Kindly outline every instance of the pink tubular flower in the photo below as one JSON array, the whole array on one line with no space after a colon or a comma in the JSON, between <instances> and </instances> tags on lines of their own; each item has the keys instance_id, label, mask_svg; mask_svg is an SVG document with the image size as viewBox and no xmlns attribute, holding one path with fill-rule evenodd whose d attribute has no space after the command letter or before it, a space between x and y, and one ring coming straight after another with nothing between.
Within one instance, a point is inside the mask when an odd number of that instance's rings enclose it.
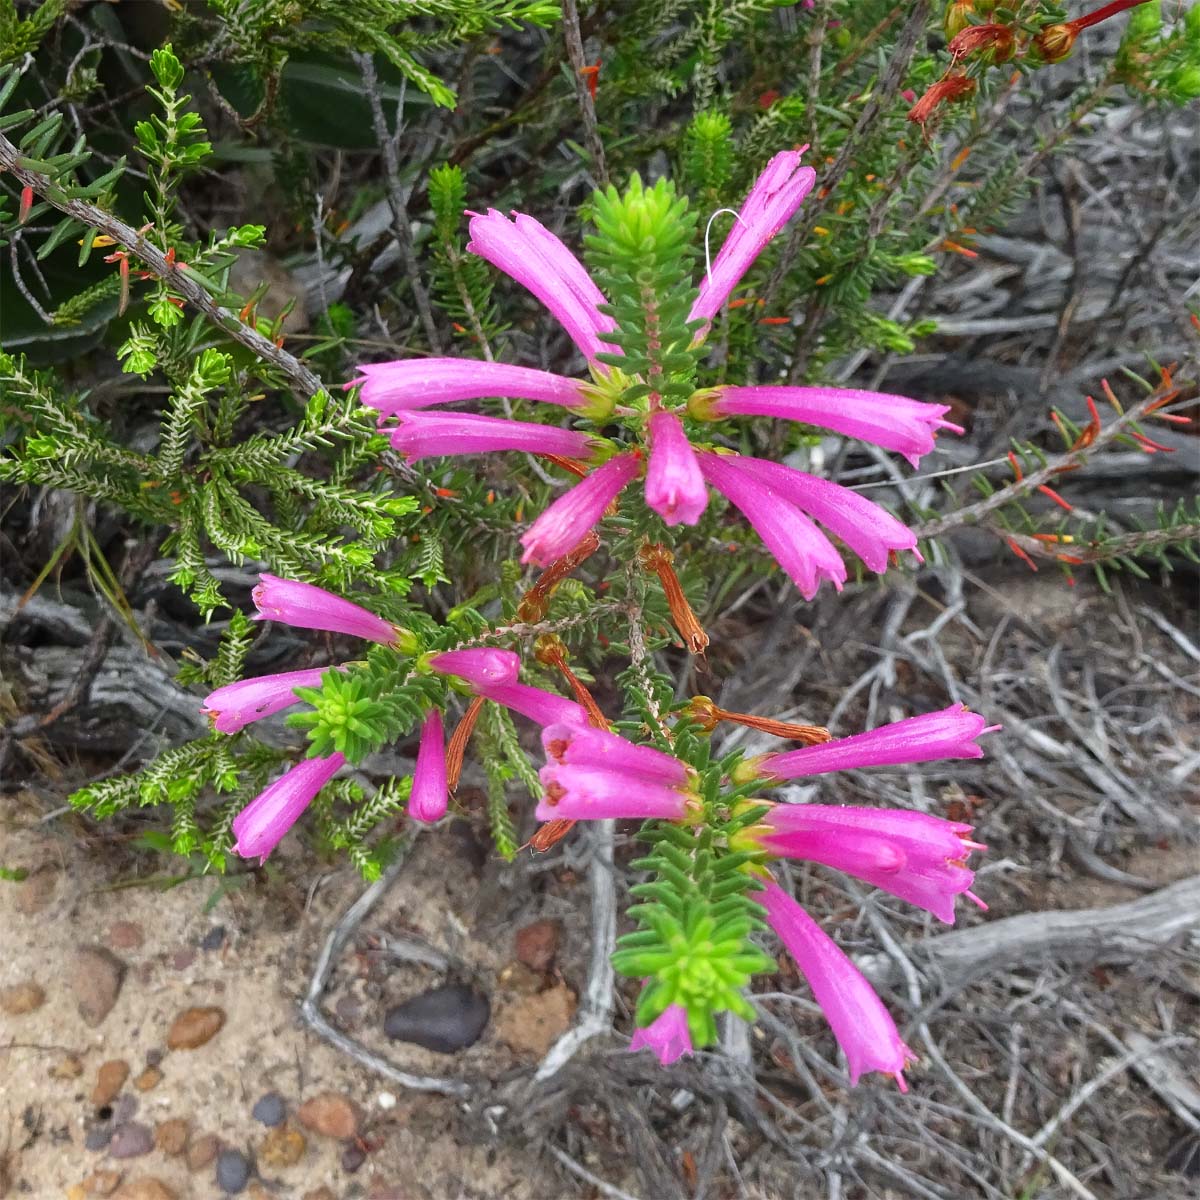
<instances>
[{"instance_id":1,"label":"pink tubular flower","mask_svg":"<svg viewBox=\"0 0 1200 1200\"><path fill-rule=\"evenodd\" d=\"M397 412L398 427L391 434L392 445L409 463L424 458L514 450L558 455L578 459L589 459L594 451L592 441L585 433L553 426L474 414L437 412L412 409Z\"/></svg>"},{"instance_id":2,"label":"pink tubular flower","mask_svg":"<svg viewBox=\"0 0 1200 1200\"><path fill-rule=\"evenodd\" d=\"M846 567L841 557L829 541L798 508L791 504L771 485L726 462L726 456L705 451L700 454L701 468L706 479L744 514L783 569L796 584L805 599L811 600L818 590L822 578L828 578L839 592L846 578Z\"/></svg>"},{"instance_id":3,"label":"pink tubular flower","mask_svg":"<svg viewBox=\"0 0 1200 1200\"><path fill-rule=\"evenodd\" d=\"M915 1056L901 1039L892 1018L867 980L797 902L770 879L763 892L755 896L767 911L767 919L801 969L847 1060L852 1087L864 1072L879 1071L893 1076L902 1092L908 1089L902 1073Z\"/></svg>"},{"instance_id":4,"label":"pink tubular flower","mask_svg":"<svg viewBox=\"0 0 1200 1200\"><path fill-rule=\"evenodd\" d=\"M962 434L962 428L942 419L949 410L949 405L931 404L893 395L859 390L821 387L726 386L716 389L718 399L703 406L711 416L760 416L805 422L900 453L916 468L921 456L934 450L934 432L943 428Z\"/></svg>"},{"instance_id":5,"label":"pink tubular flower","mask_svg":"<svg viewBox=\"0 0 1200 1200\"><path fill-rule=\"evenodd\" d=\"M525 549L522 562L545 566L571 552L600 519L607 507L639 470L642 458L635 451L618 455L589 473L583 480L557 499L536 519L520 540Z\"/></svg>"},{"instance_id":6,"label":"pink tubular flower","mask_svg":"<svg viewBox=\"0 0 1200 1200\"><path fill-rule=\"evenodd\" d=\"M496 684L476 684L473 689L477 694L513 710L541 725L561 724L570 725L587 725L589 715L582 706L561 696L539 688L517 682Z\"/></svg>"},{"instance_id":7,"label":"pink tubular flower","mask_svg":"<svg viewBox=\"0 0 1200 1200\"><path fill-rule=\"evenodd\" d=\"M873 730L784 753L767 755L757 763L760 774L779 780L798 778L840 770L889 765L911 764L942 759L980 758L984 753L974 740L982 734L996 730L1001 726L986 726L985 719L959 703L944 709L884 725Z\"/></svg>"},{"instance_id":8,"label":"pink tubular flower","mask_svg":"<svg viewBox=\"0 0 1200 1200\"><path fill-rule=\"evenodd\" d=\"M688 1028L686 1008L677 1004L671 1004L650 1025L635 1030L629 1047L630 1053L645 1048L651 1049L659 1059L661 1065L668 1066L683 1056L693 1054L693 1048Z\"/></svg>"},{"instance_id":9,"label":"pink tubular flower","mask_svg":"<svg viewBox=\"0 0 1200 1200\"><path fill-rule=\"evenodd\" d=\"M263 573L252 593L252 599L258 611L253 619L275 621L295 627L341 633L388 645L395 645L402 635L400 630L384 619L355 604L312 584L281 579L271 574Z\"/></svg>"},{"instance_id":10,"label":"pink tubular flower","mask_svg":"<svg viewBox=\"0 0 1200 1200\"><path fill-rule=\"evenodd\" d=\"M435 822L445 815L448 803L448 792L444 734L441 713L436 707L430 711L423 722L407 811L412 820L425 823Z\"/></svg>"},{"instance_id":11,"label":"pink tubular flower","mask_svg":"<svg viewBox=\"0 0 1200 1200\"><path fill-rule=\"evenodd\" d=\"M430 657L428 661L430 667L439 673L456 675L474 686L487 686L512 683L517 680L520 664L520 657L512 651L489 648L479 648L441 652Z\"/></svg>"},{"instance_id":12,"label":"pink tubular flower","mask_svg":"<svg viewBox=\"0 0 1200 1200\"><path fill-rule=\"evenodd\" d=\"M852 490L835 483L767 460L737 455L725 455L721 460L774 489L778 495L823 525L845 543L873 572L882 573L887 569L890 551L911 550L919 562L923 560L917 549L917 537L908 527L883 509Z\"/></svg>"},{"instance_id":13,"label":"pink tubular flower","mask_svg":"<svg viewBox=\"0 0 1200 1200\"><path fill-rule=\"evenodd\" d=\"M686 811L688 795L685 791L667 784L654 776L594 767L548 764L538 773L546 791L534 814L539 821L562 819L587 820L622 818L680 820Z\"/></svg>"},{"instance_id":14,"label":"pink tubular flower","mask_svg":"<svg viewBox=\"0 0 1200 1200\"><path fill-rule=\"evenodd\" d=\"M210 718L215 731L231 734L238 732L248 724L272 715L300 701L293 691L298 687L319 687L321 677L328 668L321 667L263 676L239 681L214 690L206 698L201 711Z\"/></svg>"},{"instance_id":15,"label":"pink tubular flower","mask_svg":"<svg viewBox=\"0 0 1200 1200\"><path fill-rule=\"evenodd\" d=\"M970 852L987 848L966 838L973 827L909 810L808 804L774 805L760 823L764 828L752 836L770 855L812 861L844 872L926 910L949 925L955 922L955 897L962 893L982 908L987 908L970 890L975 873L965 865Z\"/></svg>"},{"instance_id":16,"label":"pink tubular flower","mask_svg":"<svg viewBox=\"0 0 1200 1200\"><path fill-rule=\"evenodd\" d=\"M651 414L647 422L650 450L645 486L645 502L658 513L667 525L697 524L707 504L707 491L697 457L687 438L679 418L672 412L660 410Z\"/></svg>"},{"instance_id":17,"label":"pink tubular flower","mask_svg":"<svg viewBox=\"0 0 1200 1200\"><path fill-rule=\"evenodd\" d=\"M359 365L360 376L344 387L361 386L360 401L386 415L412 409L422 409L435 405L488 397L511 397L545 402L571 408L585 404L579 381L544 371L508 364L456 358L418 359Z\"/></svg>"},{"instance_id":18,"label":"pink tubular flower","mask_svg":"<svg viewBox=\"0 0 1200 1200\"><path fill-rule=\"evenodd\" d=\"M812 168L800 165L802 151L784 151L775 155L755 181L709 273L701 284L698 297L689 318L710 321L731 293L748 268L794 213L814 184L816 175Z\"/></svg>"},{"instance_id":19,"label":"pink tubular flower","mask_svg":"<svg viewBox=\"0 0 1200 1200\"><path fill-rule=\"evenodd\" d=\"M649 777L673 786L682 786L688 779L687 767L676 758L652 747L639 746L609 731L570 723L554 723L546 726L542 732L542 743L549 762L554 764L636 774Z\"/></svg>"},{"instance_id":20,"label":"pink tubular flower","mask_svg":"<svg viewBox=\"0 0 1200 1200\"><path fill-rule=\"evenodd\" d=\"M261 864L295 823L321 789L346 762L344 755L336 753L327 757L305 759L291 768L279 779L270 785L233 819L232 828L236 841L234 849L239 856L250 859L257 858Z\"/></svg>"},{"instance_id":21,"label":"pink tubular flower","mask_svg":"<svg viewBox=\"0 0 1200 1200\"><path fill-rule=\"evenodd\" d=\"M469 224L470 239L466 250L480 256L524 286L538 298L559 321L589 361L594 362L599 352L619 352L617 347L603 343L603 335L616 327L613 319L600 313L598 306L606 301L580 262L557 237L532 217L517 213L513 222L493 208L486 215L472 214Z\"/></svg>"}]
</instances>

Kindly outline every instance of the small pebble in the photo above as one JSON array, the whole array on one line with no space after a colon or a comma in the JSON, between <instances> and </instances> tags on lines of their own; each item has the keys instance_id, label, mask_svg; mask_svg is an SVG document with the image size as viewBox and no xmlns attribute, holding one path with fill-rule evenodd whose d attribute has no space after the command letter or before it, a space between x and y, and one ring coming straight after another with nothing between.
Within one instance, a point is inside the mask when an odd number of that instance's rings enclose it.
<instances>
[{"instance_id":1,"label":"small pebble","mask_svg":"<svg viewBox=\"0 0 1200 1200\"><path fill-rule=\"evenodd\" d=\"M414 997L391 1009L385 1014L384 1031L389 1038L412 1043L438 1053L449 1054L473 1045L481 1036L490 1016L490 1003L487 996L467 986L459 984L441 986Z\"/></svg>"},{"instance_id":2,"label":"small pebble","mask_svg":"<svg viewBox=\"0 0 1200 1200\"><path fill-rule=\"evenodd\" d=\"M139 1101L137 1097L128 1093L119 1096L113 1106L112 1120L115 1126L129 1121L138 1113Z\"/></svg>"},{"instance_id":3,"label":"small pebble","mask_svg":"<svg viewBox=\"0 0 1200 1200\"><path fill-rule=\"evenodd\" d=\"M68 1054L54 1064L50 1072L51 1077L64 1080L77 1079L83 1074L83 1064L81 1058L74 1054Z\"/></svg>"},{"instance_id":4,"label":"small pebble","mask_svg":"<svg viewBox=\"0 0 1200 1200\"><path fill-rule=\"evenodd\" d=\"M186 1152L186 1161L190 1170L197 1171L211 1164L217 1157L220 1147L219 1141L214 1134L201 1134L191 1139Z\"/></svg>"},{"instance_id":5,"label":"small pebble","mask_svg":"<svg viewBox=\"0 0 1200 1200\"><path fill-rule=\"evenodd\" d=\"M176 1117L162 1121L155 1128L155 1144L165 1154L172 1157L182 1155L187 1145L189 1130L189 1124L186 1119Z\"/></svg>"},{"instance_id":6,"label":"small pebble","mask_svg":"<svg viewBox=\"0 0 1200 1200\"><path fill-rule=\"evenodd\" d=\"M272 1128L259 1144L257 1155L261 1165L271 1168L287 1167L297 1164L304 1155L307 1145L305 1137L297 1130L287 1126Z\"/></svg>"},{"instance_id":7,"label":"small pebble","mask_svg":"<svg viewBox=\"0 0 1200 1200\"><path fill-rule=\"evenodd\" d=\"M356 1143L351 1143L344 1148L341 1157L341 1167L348 1174L356 1173L366 1161L366 1152Z\"/></svg>"},{"instance_id":8,"label":"small pebble","mask_svg":"<svg viewBox=\"0 0 1200 1200\"><path fill-rule=\"evenodd\" d=\"M94 1152L108 1149L112 1136L112 1128L108 1122L93 1126L86 1132L84 1145L86 1149Z\"/></svg>"},{"instance_id":9,"label":"small pebble","mask_svg":"<svg viewBox=\"0 0 1200 1200\"><path fill-rule=\"evenodd\" d=\"M227 930L222 924L209 929L199 943L201 949L205 951L214 951L220 949L225 943L227 936Z\"/></svg>"},{"instance_id":10,"label":"small pebble","mask_svg":"<svg viewBox=\"0 0 1200 1200\"><path fill-rule=\"evenodd\" d=\"M282 1123L286 1115L286 1105L282 1096L275 1092L269 1092L260 1097L252 1109L252 1117L267 1127L275 1127Z\"/></svg>"},{"instance_id":11,"label":"small pebble","mask_svg":"<svg viewBox=\"0 0 1200 1200\"><path fill-rule=\"evenodd\" d=\"M175 952L172 956L171 962L174 969L178 971L186 970L189 967L196 961L197 953L195 949L191 947L185 947Z\"/></svg>"},{"instance_id":12,"label":"small pebble","mask_svg":"<svg viewBox=\"0 0 1200 1200\"><path fill-rule=\"evenodd\" d=\"M125 977L125 964L107 949L99 946L84 946L77 951L69 975L70 986L75 996L79 1014L87 1025L93 1028L102 1023L115 1004Z\"/></svg>"},{"instance_id":13,"label":"small pebble","mask_svg":"<svg viewBox=\"0 0 1200 1200\"><path fill-rule=\"evenodd\" d=\"M122 920L116 922L109 928L108 946L116 950L133 950L141 948L145 940L143 928L137 923Z\"/></svg>"},{"instance_id":14,"label":"small pebble","mask_svg":"<svg viewBox=\"0 0 1200 1200\"><path fill-rule=\"evenodd\" d=\"M224 1149L217 1155L215 1176L218 1186L228 1194L237 1194L244 1190L249 1180L251 1168L246 1156L239 1151L231 1149Z\"/></svg>"},{"instance_id":15,"label":"small pebble","mask_svg":"<svg viewBox=\"0 0 1200 1200\"><path fill-rule=\"evenodd\" d=\"M326 1092L310 1098L297 1111L298 1120L308 1129L324 1136L339 1140L345 1140L355 1136L359 1129L360 1113L357 1104L339 1093Z\"/></svg>"},{"instance_id":16,"label":"small pebble","mask_svg":"<svg viewBox=\"0 0 1200 1200\"><path fill-rule=\"evenodd\" d=\"M385 1091L378 1094L375 1101L381 1110L389 1111L395 1108L397 1103L397 1097L389 1092Z\"/></svg>"},{"instance_id":17,"label":"small pebble","mask_svg":"<svg viewBox=\"0 0 1200 1200\"><path fill-rule=\"evenodd\" d=\"M149 1066L142 1071L134 1082L135 1088L139 1091L144 1092L149 1091L156 1087L163 1079L163 1072L155 1066Z\"/></svg>"},{"instance_id":18,"label":"small pebble","mask_svg":"<svg viewBox=\"0 0 1200 1200\"><path fill-rule=\"evenodd\" d=\"M164 1051L160 1048L156 1047L148 1050L145 1057L147 1066L154 1067L160 1066L165 1056Z\"/></svg>"},{"instance_id":19,"label":"small pebble","mask_svg":"<svg viewBox=\"0 0 1200 1200\"><path fill-rule=\"evenodd\" d=\"M535 921L519 930L515 938L515 951L518 959L532 970L543 973L548 971L553 964L559 947L562 931L561 922L549 918Z\"/></svg>"},{"instance_id":20,"label":"small pebble","mask_svg":"<svg viewBox=\"0 0 1200 1200\"><path fill-rule=\"evenodd\" d=\"M213 1006L189 1008L177 1016L171 1026L167 1036L167 1045L170 1050L195 1049L207 1043L223 1028L227 1017L223 1009Z\"/></svg>"},{"instance_id":21,"label":"small pebble","mask_svg":"<svg viewBox=\"0 0 1200 1200\"><path fill-rule=\"evenodd\" d=\"M12 1016L24 1015L35 1011L45 1003L46 993L40 985L32 981L27 981L0 989L0 1009Z\"/></svg>"},{"instance_id":22,"label":"small pebble","mask_svg":"<svg viewBox=\"0 0 1200 1200\"><path fill-rule=\"evenodd\" d=\"M148 1127L139 1123L129 1122L114 1129L109 1146L109 1153L113 1158L120 1159L138 1157L150 1153L154 1146L153 1134Z\"/></svg>"},{"instance_id":23,"label":"small pebble","mask_svg":"<svg viewBox=\"0 0 1200 1200\"><path fill-rule=\"evenodd\" d=\"M98 1068L96 1081L90 1096L90 1103L97 1108L110 1104L120 1092L130 1073L129 1064L123 1060L110 1060L105 1062Z\"/></svg>"},{"instance_id":24,"label":"small pebble","mask_svg":"<svg viewBox=\"0 0 1200 1200\"><path fill-rule=\"evenodd\" d=\"M115 1200L177 1200L177 1193L160 1179L156 1177L142 1177L124 1184L116 1195Z\"/></svg>"},{"instance_id":25,"label":"small pebble","mask_svg":"<svg viewBox=\"0 0 1200 1200\"><path fill-rule=\"evenodd\" d=\"M114 1170L97 1170L83 1182L84 1191L89 1195L109 1196L113 1193L121 1182L122 1176L121 1172Z\"/></svg>"}]
</instances>

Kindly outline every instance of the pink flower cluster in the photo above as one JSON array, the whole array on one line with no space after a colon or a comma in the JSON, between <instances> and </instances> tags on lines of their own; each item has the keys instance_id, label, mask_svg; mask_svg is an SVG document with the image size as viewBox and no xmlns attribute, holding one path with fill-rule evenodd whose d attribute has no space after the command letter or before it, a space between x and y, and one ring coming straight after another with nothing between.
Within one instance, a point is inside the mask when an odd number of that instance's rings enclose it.
<instances>
[{"instance_id":1,"label":"pink flower cluster","mask_svg":"<svg viewBox=\"0 0 1200 1200\"><path fill-rule=\"evenodd\" d=\"M424 668L456 679L476 695L506 706L541 724L546 763L540 774L545 792L535 814L539 820L654 819L683 823L697 818L701 810L692 769L671 755L592 726L582 705L518 681L519 656L504 649L473 648L436 653L420 661ZM911 811L803 804L774 804L757 824L739 833L740 845L771 857L801 860L837 869L915 905L952 925L956 896L963 895L984 907L971 890L974 876L966 858L985 847L969 839L971 826ZM863 976L803 909L768 875L760 899L768 919L806 977L845 1054L852 1083L869 1070L892 1074L904 1089L903 1071L912 1057L883 1004ZM977 738L990 730L981 717L958 705L852 736L747 761L737 776L772 783L834 771L981 756ZM232 822L238 855L263 861L347 760L341 753L302 760L264 790ZM302 628L349 634L396 646L407 645L409 635L369 611L312 585L264 575L253 594L258 616ZM294 689L318 684L323 668L253 678L215 690L204 705L217 731L232 733L298 702ZM411 819L432 823L446 814L448 802L446 746L441 712L434 707L422 722L408 808ZM635 1036L630 1049L651 1048L665 1065L692 1051L685 1008L674 1003Z\"/></svg>"},{"instance_id":2,"label":"pink flower cluster","mask_svg":"<svg viewBox=\"0 0 1200 1200\"><path fill-rule=\"evenodd\" d=\"M518 682L519 656L508 650L482 648L450 651L430 656L425 665L432 671L462 680L474 693L509 708L544 726L559 723L586 724L587 714L581 706L558 695ZM386 644L399 645L407 638L405 632L367 610L314 585L263 574L252 595L257 611L254 619L268 619L296 627L351 635ZM341 753L302 760L264 790L233 819L236 854L263 862L346 761ZM236 733L249 724L299 703L296 687L317 687L326 667L251 678L216 689L206 698L203 710L219 733ZM432 708L422 723L408 809L409 816L420 822L435 822L445 814L448 804L446 749L441 712Z\"/></svg>"},{"instance_id":3,"label":"pink flower cluster","mask_svg":"<svg viewBox=\"0 0 1200 1200\"><path fill-rule=\"evenodd\" d=\"M487 397L512 397L556 405L581 418L609 420L613 403L602 388L610 373L596 355L620 353L604 336L614 331L613 319L600 311L607 300L572 251L532 216L494 211L471 215L469 249L529 289L558 320L586 359L594 383L509 364L450 358L418 359L363 365L351 386L360 385L362 402L379 412L381 425L390 423L392 445L409 459L514 450L559 456L593 465L589 475L551 504L523 535L524 561L544 566L570 553L628 483L644 473L644 501L669 525L694 525L706 509L710 484L744 515L806 598L811 599L824 579L840 589L846 577L845 563L823 529L841 539L871 570L882 573L892 552L917 551L916 535L884 509L837 484L776 463L692 444L681 418L702 422L749 415L809 423L902 454L914 465L933 448L938 429L962 430L944 419L949 407L882 393L826 387L726 386L695 392L683 408L670 409L652 392L647 413L618 409L642 445L620 446L578 430L461 412L429 411L432 407ZM699 340L758 255L793 215L814 184L815 171L801 164L801 150L776 153L752 186L730 232L700 286L689 317L700 326Z\"/></svg>"}]
</instances>

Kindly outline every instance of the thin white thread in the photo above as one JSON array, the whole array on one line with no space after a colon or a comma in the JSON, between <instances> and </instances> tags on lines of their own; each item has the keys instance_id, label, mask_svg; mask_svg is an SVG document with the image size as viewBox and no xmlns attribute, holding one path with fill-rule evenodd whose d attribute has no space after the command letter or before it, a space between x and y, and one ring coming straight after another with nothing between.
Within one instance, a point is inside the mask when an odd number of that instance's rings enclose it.
<instances>
[{"instance_id":1,"label":"thin white thread","mask_svg":"<svg viewBox=\"0 0 1200 1200\"><path fill-rule=\"evenodd\" d=\"M1007 457L1001 457L967 466L905 477L905 482L915 482L935 479L966 472L973 472L990 466L1003 464L1008 461ZM894 482L890 480L879 481L850 486L850 490L857 491L880 487L894 486Z\"/></svg>"},{"instance_id":2,"label":"thin white thread","mask_svg":"<svg viewBox=\"0 0 1200 1200\"><path fill-rule=\"evenodd\" d=\"M716 216L726 213L731 213L740 224L745 225L737 210L730 208L721 208L712 213L706 225L705 242L706 278L709 286L712 286L711 258L710 249L710 235L712 222Z\"/></svg>"}]
</instances>

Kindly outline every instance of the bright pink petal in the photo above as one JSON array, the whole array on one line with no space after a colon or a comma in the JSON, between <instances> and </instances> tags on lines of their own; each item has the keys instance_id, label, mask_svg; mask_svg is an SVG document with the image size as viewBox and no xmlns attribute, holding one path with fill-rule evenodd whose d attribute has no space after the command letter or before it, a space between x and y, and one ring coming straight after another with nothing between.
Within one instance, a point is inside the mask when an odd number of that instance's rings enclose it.
<instances>
[{"instance_id":1,"label":"bright pink petal","mask_svg":"<svg viewBox=\"0 0 1200 1200\"><path fill-rule=\"evenodd\" d=\"M465 400L489 397L505 397L547 402L570 408L579 407L585 403L579 381L547 372L509 364L452 358L425 358L362 365L357 368L361 378L360 401L384 415Z\"/></svg>"},{"instance_id":2,"label":"bright pink petal","mask_svg":"<svg viewBox=\"0 0 1200 1200\"><path fill-rule=\"evenodd\" d=\"M800 165L802 151L784 151L775 155L753 185L721 249L701 284L690 318L710 321L726 300L751 264L794 213L816 181L814 169Z\"/></svg>"},{"instance_id":3,"label":"bright pink petal","mask_svg":"<svg viewBox=\"0 0 1200 1200\"><path fill-rule=\"evenodd\" d=\"M615 327L613 320L600 313L598 307L605 300L584 267L557 237L533 218L520 213L513 223L497 210L490 210L486 215L473 214L469 223L470 241L466 249L485 259L530 290L554 315L591 363L601 351L619 353L618 347L602 342L602 335Z\"/></svg>"},{"instance_id":4,"label":"bright pink petal","mask_svg":"<svg viewBox=\"0 0 1200 1200\"><path fill-rule=\"evenodd\" d=\"M771 879L756 897L765 908L770 923L805 976L847 1059L852 1087L865 1072L878 1071L894 1076L902 1091L907 1090L902 1071L915 1056L902 1041L892 1019L872 987L837 946L789 894Z\"/></svg>"},{"instance_id":5,"label":"bright pink petal","mask_svg":"<svg viewBox=\"0 0 1200 1200\"><path fill-rule=\"evenodd\" d=\"M663 1066L668 1066L683 1056L694 1053L687 1022L687 1011L682 1005L672 1004L667 1007L662 1014L649 1025L635 1030L629 1048L631 1053L647 1047L653 1051Z\"/></svg>"},{"instance_id":6,"label":"bright pink petal","mask_svg":"<svg viewBox=\"0 0 1200 1200\"><path fill-rule=\"evenodd\" d=\"M624 487L639 471L641 459L635 452L618 455L589 473L583 480L553 502L533 523L520 540L525 549L522 562L545 566L570 553L597 523L608 506Z\"/></svg>"},{"instance_id":7,"label":"bright pink petal","mask_svg":"<svg viewBox=\"0 0 1200 1200\"><path fill-rule=\"evenodd\" d=\"M398 426L391 434L392 446L411 463L423 458L485 453L497 451L525 451L586 460L595 452L591 439L584 433L554 426L475 414L405 409L397 414Z\"/></svg>"},{"instance_id":8,"label":"bright pink petal","mask_svg":"<svg viewBox=\"0 0 1200 1200\"><path fill-rule=\"evenodd\" d=\"M510 683L517 679L520 665L520 657L512 651L493 648L473 648L441 652L429 658L429 666L439 673L456 675L473 685L482 686Z\"/></svg>"},{"instance_id":9,"label":"bright pink petal","mask_svg":"<svg viewBox=\"0 0 1200 1200\"><path fill-rule=\"evenodd\" d=\"M887 724L870 731L783 753L769 755L761 761L759 770L765 775L778 779L790 779L849 769L888 765L910 764L945 759L980 758L984 753L975 740L980 734L999 727L986 727L985 718L957 704L938 711Z\"/></svg>"},{"instance_id":10,"label":"bright pink petal","mask_svg":"<svg viewBox=\"0 0 1200 1200\"><path fill-rule=\"evenodd\" d=\"M718 388L719 397L710 407L714 416L763 416L808 423L900 453L915 467L921 456L935 449L934 434L944 428L961 434L962 428L942 419L950 409L948 405L931 404L888 394L857 390L821 387L729 386Z\"/></svg>"},{"instance_id":11,"label":"bright pink petal","mask_svg":"<svg viewBox=\"0 0 1200 1200\"><path fill-rule=\"evenodd\" d=\"M911 550L920 560L915 533L885 510L853 491L829 480L819 478L767 460L728 454L723 460L775 489L780 496L823 525L845 543L872 570L878 573L886 571L891 551Z\"/></svg>"},{"instance_id":12,"label":"bright pink petal","mask_svg":"<svg viewBox=\"0 0 1200 1200\"><path fill-rule=\"evenodd\" d=\"M407 811L411 819L424 823L434 823L446 814L448 803L448 794L444 731L440 710L435 708L430 711L423 722Z\"/></svg>"},{"instance_id":13,"label":"bright pink petal","mask_svg":"<svg viewBox=\"0 0 1200 1200\"><path fill-rule=\"evenodd\" d=\"M537 807L535 816L540 821L562 819L585 820L617 818L680 820L687 808L687 793L650 776L589 767L548 764L539 772L546 794Z\"/></svg>"},{"instance_id":14,"label":"bright pink petal","mask_svg":"<svg viewBox=\"0 0 1200 1200\"><path fill-rule=\"evenodd\" d=\"M232 829L236 839L234 850L241 857L263 862L299 818L321 789L347 761L341 753L332 756L306 759L294 766L262 792L233 819Z\"/></svg>"},{"instance_id":15,"label":"bright pink petal","mask_svg":"<svg viewBox=\"0 0 1200 1200\"><path fill-rule=\"evenodd\" d=\"M727 456L703 451L700 456L701 468L707 480L742 512L787 574L795 582L805 599L811 600L818 590L822 578L828 578L839 591L846 578L845 563L831 543L798 508L788 502L769 483L764 483L725 461Z\"/></svg>"},{"instance_id":16,"label":"bright pink petal","mask_svg":"<svg viewBox=\"0 0 1200 1200\"><path fill-rule=\"evenodd\" d=\"M298 687L319 687L322 675L330 668L320 667L246 679L216 689L206 697L202 711L210 719L215 730L222 733L236 733L250 723L267 717L300 702L294 691Z\"/></svg>"},{"instance_id":17,"label":"bright pink petal","mask_svg":"<svg viewBox=\"0 0 1200 1200\"><path fill-rule=\"evenodd\" d=\"M252 599L257 609L255 620L271 620L295 627L342 633L385 644L395 644L401 633L391 623L361 607L312 584L282 579L264 572L252 592Z\"/></svg>"},{"instance_id":18,"label":"bright pink petal","mask_svg":"<svg viewBox=\"0 0 1200 1200\"><path fill-rule=\"evenodd\" d=\"M572 724L552 724L542 730L542 743L548 759L552 763L639 774L675 786L683 785L688 779L688 768L676 758L652 747L637 745L614 733L588 726L582 727Z\"/></svg>"},{"instance_id":19,"label":"bright pink petal","mask_svg":"<svg viewBox=\"0 0 1200 1200\"><path fill-rule=\"evenodd\" d=\"M645 502L658 513L667 525L697 524L707 504L707 490L697 457L687 438L680 420L674 413L660 410L651 414L647 422L650 450L645 486Z\"/></svg>"},{"instance_id":20,"label":"bright pink petal","mask_svg":"<svg viewBox=\"0 0 1200 1200\"><path fill-rule=\"evenodd\" d=\"M540 725L562 724L571 725L587 725L589 715L582 706L561 696L539 688L517 682L496 684L476 685L474 689L476 693L517 712Z\"/></svg>"}]
</instances>

